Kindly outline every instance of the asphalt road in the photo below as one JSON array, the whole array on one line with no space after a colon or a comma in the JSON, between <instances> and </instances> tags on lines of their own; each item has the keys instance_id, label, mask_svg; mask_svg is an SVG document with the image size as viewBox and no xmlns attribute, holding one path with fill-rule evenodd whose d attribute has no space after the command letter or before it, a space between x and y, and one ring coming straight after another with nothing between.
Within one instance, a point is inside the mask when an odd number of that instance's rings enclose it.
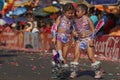
<instances>
[{"instance_id":1,"label":"asphalt road","mask_svg":"<svg viewBox=\"0 0 120 80\"><path fill-rule=\"evenodd\" d=\"M49 52L49 54L43 53L45 54L41 53L27 53L23 52L9 51L0 51L0 80L54 80L54 79L51 78L51 56ZM102 67L105 73L104 74L102 79L100 80L120 80L120 63L116 62L105 61L101 61L102 63ZM84 70L90 70L90 61L87 59L83 59L80 61L81 67ZM71 80L95 80L94 78L88 75L83 75L78 77L74 79ZM73 60L71 59L73 58L69 59L69 61ZM59 80L60 79L55 79L55 80Z\"/></svg>"}]
</instances>

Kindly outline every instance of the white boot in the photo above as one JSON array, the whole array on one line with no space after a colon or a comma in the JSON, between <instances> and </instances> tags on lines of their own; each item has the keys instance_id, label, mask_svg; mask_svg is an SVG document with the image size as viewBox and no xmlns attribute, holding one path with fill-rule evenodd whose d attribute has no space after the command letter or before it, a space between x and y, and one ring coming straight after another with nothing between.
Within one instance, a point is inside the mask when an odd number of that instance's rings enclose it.
<instances>
[{"instance_id":1,"label":"white boot","mask_svg":"<svg viewBox=\"0 0 120 80\"><path fill-rule=\"evenodd\" d=\"M102 73L103 73L101 70L101 62L100 61L96 61L96 62L91 64L91 65L95 71L95 75L94 78L98 79L102 77Z\"/></svg>"},{"instance_id":2,"label":"white boot","mask_svg":"<svg viewBox=\"0 0 120 80\"><path fill-rule=\"evenodd\" d=\"M75 78L77 75L77 73L76 73L79 69L79 63L77 62L72 62L70 63L71 71L72 71L70 75L70 78Z\"/></svg>"},{"instance_id":3,"label":"white boot","mask_svg":"<svg viewBox=\"0 0 120 80\"><path fill-rule=\"evenodd\" d=\"M64 59L62 55L62 50L58 50L59 55L59 59L62 61L64 61Z\"/></svg>"}]
</instances>

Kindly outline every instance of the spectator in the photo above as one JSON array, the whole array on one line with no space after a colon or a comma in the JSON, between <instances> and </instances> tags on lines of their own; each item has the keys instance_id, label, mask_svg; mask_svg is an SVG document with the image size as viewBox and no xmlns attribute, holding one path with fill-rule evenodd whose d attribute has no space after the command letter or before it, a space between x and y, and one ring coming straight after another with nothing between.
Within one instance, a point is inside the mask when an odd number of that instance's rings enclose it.
<instances>
[{"instance_id":1,"label":"spectator","mask_svg":"<svg viewBox=\"0 0 120 80\"><path fill-rule=\"evenodd\" d=\"M31 27L30 23L27 23L24 28L24 31L27 32L31 32L32 27Z\"/></svg>"},{"instance_id":2,"label":"spectator","mask_svg":"<svg viewBox=\"0 0 120 80\"><path fill-rule=\"evenodd\" d=\"M12 31L11 27L7 24L6 23L4 30L2 31L7 32L12 32Z\"/></svg>"},{"instance_id":3,"label":"spectator","mask_svg":"<svg viewBox=\"0 0 120 80\"><path fill-rule=\"evenodd\" d=\"M108 16L106 15L109 15L105 12L101 12L101 15L99 17L99 21L101 18L102 20L103 18L105 25L108 20ZM104 30L103 32L104 24L103 27L98 31L97 35L100 36L104 35Z\"/></svg>"},{"instance_id":4,"label":"spectator","mask_svg":"<svg viewBox=\"0 0 120 80\"><path fill-rule=\"evenodd\" d=\"M43 20L40 20L39 24L40 22L40 29L39 27L40 35L41 48L42 52L44 49L44 38L45 26L45 22L44 24Z\"/></svg>"},{"instance_id":5,"label":"spectator","mask_svg":"<svg viewBox=\"0 0 120 80\"><path fill-rule=\"evenodd\" d=\"M45 32L44 37L45 35L44 40L45 40L44 45L45 52L47 52L49 50L51 43L51 25L49 21L46 25L45 30Z\"/></svg>"},{"instance_id":6,"label":"spectator","mask_svg":"<svg viewBox=\"0 0 120 80\"><path fill-rule=\"evenodd\" d=\"M89 14L90 18L92 21L94 25L95 28L98 22L98 18L96 14L95 15L95 11L94 7L93 7L89 9Z\"/></svg>"},{"instance_id":7,"label":"spectator","mask_svg":"<svg viewBox=\"0 0 120 80\"><path fill-rule=\"evenodd\" d=\"M32 31L32 33L38 33L39 31L39 30L37 26L37 22L35 20L33 24L34 24Z\"/></svg>"},{"instance_id":8,"label":"spectator","mask_svg":"<svg viewBox=\"0 0 120 80\"><path fill-rule=\"evenodd\" d=\"M12 31L15 32L17 31L17 25L18 24L14 23L10 26L12 27Z\"/></svg>"},{"instance_id":9,"label":"spectator","mask_svg":"<svg viewBox=\"0 0 120 80\"><path fill-rule=\"evenodd\" d=\"M110 30L115 26L114 16L111 12L109 15L108 13L108 22L107 20L104 26L103 25L103 30L104 34L109 34Z\"/></svg>"}]
</instances>

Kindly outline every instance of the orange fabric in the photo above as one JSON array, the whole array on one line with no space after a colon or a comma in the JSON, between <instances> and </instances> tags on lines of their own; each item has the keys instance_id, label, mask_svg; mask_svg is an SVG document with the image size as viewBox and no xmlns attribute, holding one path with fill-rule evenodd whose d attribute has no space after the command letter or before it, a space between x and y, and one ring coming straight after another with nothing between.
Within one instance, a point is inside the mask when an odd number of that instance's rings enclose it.
<instances>
[{"instance_id":1,"label":"orange fabric","mask_svg":"<svg viewBox=\"0 0 120 80\"><path fill-rule=\"evenodd\" d=\"M117 8L117 6L107 6L99 5L95 5L95 9L96 8L101 11L105 11L109 13L112 11L110 10L113 10Z\"/></svg>"}]
</instances>

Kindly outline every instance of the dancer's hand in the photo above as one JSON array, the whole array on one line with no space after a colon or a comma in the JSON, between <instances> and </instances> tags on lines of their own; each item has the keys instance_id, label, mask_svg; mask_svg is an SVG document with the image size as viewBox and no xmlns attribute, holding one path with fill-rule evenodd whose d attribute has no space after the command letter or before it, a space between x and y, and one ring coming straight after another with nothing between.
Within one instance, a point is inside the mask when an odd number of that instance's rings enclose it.
<instances>
[{"instance_id":1,"label":"dancer's hand","mask_svg":"<svg viewBox=\"0 0 120 80\"><path fill-rule=\"evenodd\" d=\"M78 36L77 32L75 31L72 32L74 36Z\"/></svg>"}]
</instances>

